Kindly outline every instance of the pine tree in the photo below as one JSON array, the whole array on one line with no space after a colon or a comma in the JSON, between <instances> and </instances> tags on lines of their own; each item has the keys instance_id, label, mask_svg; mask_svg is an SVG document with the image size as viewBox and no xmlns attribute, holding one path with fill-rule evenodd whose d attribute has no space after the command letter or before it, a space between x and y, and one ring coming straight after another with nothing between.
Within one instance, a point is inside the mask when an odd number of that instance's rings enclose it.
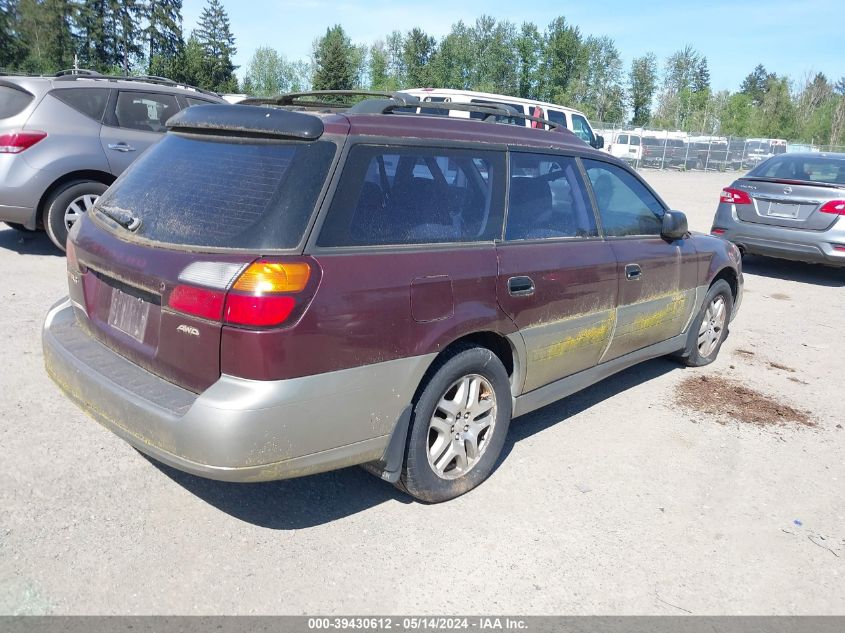
<instances>
[{"instance_id":1,"label":"pine tree","mask_svg":"<svg viewBox=\"0 0 845 633\"><path fill-rule=\"evenodd\" d=\"M237 80L233 73L237 67L232 64L232 57L236 54L235 38L231 31L228 14L219 0L209 0L200 17L198 26L194 33L198 42L203 49L207 78L207 84L202 86L221 92L233 92L237 90Z\"/></svg>"},{"instance_id":2,"label":"pine tree","mask_svg":"<svg viewBox=\"0 0 845 633\"><path fill-rule=\"evenodd\" d=\"M145 13L148 23L144 31L147 58L149 62L148 73L154 75L167 75L172 74L173 64L181 53L184 47L182 28L182 0L149 0Z\"/></svg>"},{"instance_id":3,"label":"pine tree","mask_svg":"<svg viewBox=\"0 0 845 633\"><path fill-rule=\"evenodd\" d=\"M26 56L27 51L19 32L20 25L18 9L19 0L0 0L0 33L2 37L0 41L0 68L11 69L16 69Z\"/></svg>"},{"instance_id":4,"label":"pine tree","mask_svg":"<svg viewBox=\"0 0 845 633\"><path fill-rule=\"evenodd\" d=\"M316 68L314 73L313 84L314 90L348 90L354 87L356 71L356 59L355 48L341 26L337 25L327 29L326 34L315 43L314 58Z\"/></svg>"},{"instance_id":5,"label":"pine tree","mask_svg":"<svg viewBox=\"0 0 845 633\"><path fill-rule=\"evenodd\" d=\"M98 71L106 71L113 65L110 53L111 48L110 43L106 41L106 22L108 11L108 0L83 0L77 9L76 24L76 29L79 42L79 66Z\"/></svg>"}]
</instances>

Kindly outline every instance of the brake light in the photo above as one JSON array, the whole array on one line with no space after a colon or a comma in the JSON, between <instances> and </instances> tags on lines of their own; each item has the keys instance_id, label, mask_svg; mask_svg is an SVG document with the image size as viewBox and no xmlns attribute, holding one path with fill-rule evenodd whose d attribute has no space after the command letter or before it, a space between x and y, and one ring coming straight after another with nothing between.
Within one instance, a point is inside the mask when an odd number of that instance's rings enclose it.
<instances>
[{"instance_id":1,"label":"brake light","mask_svg":"<svg viewBox=\"0 0 845 633\"><path fill-rule=\"evenodd\" d=\"M721 228L712 228L711 230L711 234L717 235L721 235L725 233L726 231L725 229Z\"/></svg>"},{"instance_id":2,"label":"brake light","mask_svg":"<svg viewBox=\"0 0 845 633\"><path fill-rule=\"evenodd\" d=\"M290 316L296 305L295 298L288 295L276 295L266 296L244 295L230 292L226 298L225 321L232 324L262 327L281 324Z\"/></svg>"},{"instance_id":3,"label":"brake light","mask_svg":"<svg viewBox=\"0 0 845 633\"><path fill-rule=\"evenodd\" d=\"M179 276L181 284L176 286L169 296L168 305L171 309L205 319L223 322L228 324L261 327L280 325L293 316L298 316L307 305L310 295L304 293L312 278L312 271L320 270L304 261L277 261L262 259L249 264L214 262L195 262L185 268Z\"/></svg>"},{"instance_id":4,"label":"brake light","mask_svg":"<svg viewBox=\"0 0 845 633\"><path fill-rule=\"evenodd\" d=\"M745 192L741 190L732 188L726 188L722 190L720 197L721 202L729 204L741 205L752 204L752 201L749 195Z\"/></svg>"},{"instance_id":5,"label":"brake light","mask_svg":"<svg viewBox=\"0 0 845 633\"><path fill-rule=\"evenodd\" d=\"M31 130L27 131L14 132L0 135L0 153L11 154L17 154L31 147L42 140L47 137L47 132Z\"/></svg>"},{"instance_id":6,"label":"brake light","mask_svg":"<svg viewBox=\"0 0 845 633\"><path fill-rule=\"evenodd\" d=\"M178 284L171 293L168 302L168 307L181 312L209 320L220 321L222 317L225 298L225 291Z\"/></svg>"},{"instance_id":7,"label":"brake light","mask_svg":"<svg viewBox=\"0 0 845 633\"><path fill-rule=\"evenodd\" d=\"M819 209L820 212L825 213L840 215L845 215L845 200L834 200L826 203Z\"/></svg>"}]
</instances>

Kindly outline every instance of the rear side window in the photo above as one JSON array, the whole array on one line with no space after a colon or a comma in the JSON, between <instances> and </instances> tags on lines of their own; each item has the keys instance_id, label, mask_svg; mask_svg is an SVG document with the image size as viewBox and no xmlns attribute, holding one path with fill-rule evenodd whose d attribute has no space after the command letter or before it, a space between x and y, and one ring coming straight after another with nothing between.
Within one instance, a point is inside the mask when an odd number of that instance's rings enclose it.
<instances>
[{"instance_id":1,"label":"rear side window","mask_svg":"<svg viewBox=\"0 0 845 633\"><path fill-rule=\"evenodd\" d=\"M217 102L189 97L185 97L189 106L215 104Z\"/></svg>"},{"instance_id":2,"label":"rear side window","mask_svg":"<svg viewBox=\"0 0 845 633\"><path fill-rule=\"evenodd\" d=\"M506 240L526 240L568 237L597 237L595 219L574 159L567 157L537 154L512 153L506 236Z\"/></svg>"},{"instance_id":3,"label":"rear side window","mask_svg":"<svg viewBox=\"0 0 845 633\"><path fill-rule=\"evenodd\" d=\"M609 236L650 235L661 235L662 226L663 206L638 178L623 168L599 161L584 159L583 163L591 183L605 234Z\"/></svg>"},{"instance_id":4,"label":"rear side window","mask_svg":"<svg viewBox=\"0 0 845 633\"><path fill-rule=\"evenodd\" d=\"M103 118L109 95L109 89L99 88L71 88L56 90L52 92L55 97L87 116L99 122Z\"/></svg>"},{"instance_id":5,"label":"rear side window","mask_svg":"<svg viewBox=\"0 0 845 633\"><path fill-rule=\"evenodd\" d=\"M547 115L547 119L565 128L567 127L566 117L564 113L558 111L552 110L548 110Z\"/></svg>"},{"instance_id":6,"label":"rear side window","mask_svg":"<svg viewBox=\"0 0 845 633\"><path fill-rule=\"evenodd\" d=\"M512 108L521 114L525 113L523 106L519 104L503 102L499 102L477 99L472 99L471 103L477 104L500 105ZM514 117L501 116L497 115L495 118L496 122L516 125L525 126L525 120L520 118ZM470 117L474 119L485 119L486 114L478 112L471 112Z\"/></svg>"},{"instance_id":7,"label":"rear side window","mask_svg":"<svg viewBox=\"0 0 845 633\"><path fill-rule=\"evenodd\" d=\"M140 229L125 236L171 244L202 247L287 249L296 246L301 240L325 180L336 149L334 142L322 141L312 143L232 140L168 134L135 162L100 199L98 205L106 212L112 209L122 214L129 213L141 220Z\"/></svg>"},{"instance_id":8,"label":"rear side window","mask_svg":"<svg viewBox=\"0 0 845 633\"><path fill-rule=\"evenodd\" d=\"M329 247L491 241L501 237L504 188L504 158L500 152L467 150L357 145L351 150L317 244Z\"/></svg>"},{"instance_id":9,"label":"rear side window","mask_svg":"<svg viewBox=\"0 0 845 633\"><path fill-rule=\"evenodd\" d=\"M34 97L28 92L5 86L0 86L0 119L12 117L20 113L30 104Z\"/></svg>"},{"instance_id":10,"label":"rear side window","mask_svg":"<svg viewBox=\"0 0 845 633\"><path fill-rule=\"evenodd\" d=\"M115 112L115 116L120 127L145 131L158 132L166 132L165 122L180 109L174 96L165 94L138 92L121 91L118 96Z\"/></svg>"}]
</instances>

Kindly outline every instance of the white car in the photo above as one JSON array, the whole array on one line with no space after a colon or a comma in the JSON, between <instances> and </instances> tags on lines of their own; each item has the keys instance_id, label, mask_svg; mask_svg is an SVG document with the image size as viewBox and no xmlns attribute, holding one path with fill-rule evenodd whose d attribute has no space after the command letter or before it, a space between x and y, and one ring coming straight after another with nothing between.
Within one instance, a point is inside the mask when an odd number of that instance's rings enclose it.
<instances>
[{"instance_id":1,"label":"white car","mask_svg":"<svg viewBox=\"0 0 845 633\"><path fill-rule=\"evenodd\" d=\"M584 113L574 109L547 102L498 94L452 89L426 88L402 89L402 92L416 97L422 101L431 103L444 102L489 104L500 104L511 107L523 114L545 119L566 127L587 144L597 149L604 148L604 138L596 134ZM442 110L444 115L467 118L481 118L483 114L460 111L452 111ZM528 127L542 127L541 123L534 121L514 118L511 122ZM428 114L440 113L436 111Z\"/></svg>"}]
</instances>

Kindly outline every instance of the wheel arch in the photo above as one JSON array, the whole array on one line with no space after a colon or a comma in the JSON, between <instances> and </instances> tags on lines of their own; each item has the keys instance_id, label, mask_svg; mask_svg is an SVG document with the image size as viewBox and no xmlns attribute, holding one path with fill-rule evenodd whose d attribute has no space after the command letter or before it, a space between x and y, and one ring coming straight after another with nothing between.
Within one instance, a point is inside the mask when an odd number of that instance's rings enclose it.
<instances>
[{"instance_id":1,"label":"wheel arch","mask_svg":"<svg viewBox=\"0 0 845 633\"><path fill-rule=\"evenodd\" d=\"M46 204L55 193L65 185L77 181L96 181L108 186L112 184L116 178L112 173L96 170L77 170L79 171L70 172L60 177L50 184L40 198L37 209L37 221L43 225L45 221Z\"/></svg>"},{"instance_id":2,"label":"wheel arch","mask_svg":"<svg viewBox=\"0 0 845 633\"><path fill-rule=\"evenodd\" d=\"M381 460L362 465L369 471L384 480L395 483L399 480L408 438L408 434L412 412L424 389L433 375L452 357L464 349L479 347L487 349L501 361L511 381L512 393L514 381L521 381L522 374L519 354L508 337L490 330L481 330L460 336L442 348L428 366L417 386L410 402L398 420Z\"/></svg>"},{"instance_id":3,"label":"wheel arch","mask_svg":"<svg viewBox=\"0 0 845 633\"><path fill-rule=\"evenodd\" d=\"M731 288L733 301L736 302L739 290L739 281L737 272L731 266L726 266L718 271L711 281L710 283L710 287L719 280L725 280Z\"/></svg>"}]
</instances>

